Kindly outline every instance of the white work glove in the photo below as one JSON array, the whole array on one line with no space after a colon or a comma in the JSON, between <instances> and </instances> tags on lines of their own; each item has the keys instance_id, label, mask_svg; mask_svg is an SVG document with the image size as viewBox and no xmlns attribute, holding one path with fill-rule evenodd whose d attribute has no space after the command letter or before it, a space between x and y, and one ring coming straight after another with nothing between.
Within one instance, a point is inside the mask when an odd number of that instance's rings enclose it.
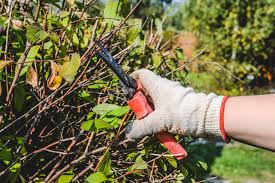
<instances>
[{"instance_id":1,"label":"white work glove","mask_svg":"<svg viewBox=\"0 0 275 183\"><path fill-rule=\"evenodd\" d=\"M190 135L196 137L221 137L226 141L226 136L223 127L223 121L221 126L220 122L221 106L227 98L223 96L218 96L213 93L207 95L203 93L195 93L193 89L189 87L184 87L178 82L174 82L161 77L146 69L141 69L131 74L132 78L139 80L152 99L154 104L154 111L144 118L139 120L135 120L134 122L129 124L126 128L126 137L132 139L136 139L144 136L163 131L167 131L172 133L186 135Z\"/></svg>"}]
</instances>

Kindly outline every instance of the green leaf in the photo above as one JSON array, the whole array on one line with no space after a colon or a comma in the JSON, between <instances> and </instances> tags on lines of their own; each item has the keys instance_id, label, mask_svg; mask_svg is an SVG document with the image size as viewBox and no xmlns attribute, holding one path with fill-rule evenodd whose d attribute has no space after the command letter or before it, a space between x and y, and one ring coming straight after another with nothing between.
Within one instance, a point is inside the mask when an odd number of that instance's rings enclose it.
<instances>
[{"instance_id":1,"label":"green leaf","mask_svg":"<svg viewBox=\"0 0 275 183\"><path fill-rule=\"evenodd\" d=\"M109 18L104 20L105 23L108 24L108 28L110 29L113 25L115 23L119 21L115 20L114 19L118 17L118 13L116 12L119 12L120 8L120 4L118 0L109 0L105 3L105 7L103 15L105 18Z\"/></svg>"},{"instance_id":2,"label":"green leaf","mask_svg":"<svg viewBox=\"0 0 275 183\"><path fill-rule=\"evenodd\" d=\"M60 21L59 15L58 18L56 14L53 14L49 13L48 17L47 21L48 19L48 25L50 29L53 29L53 27L57 27L62 28L62 23Z\"/></svg>"},{"instance_id":3,"label":"green leaf","mask_svg":"<svg viewBox=\"0 0 275 183\"><path fill-rule=\"evenodd\" d=\"M20 82L22 83L18 83L15 88L14 93L14 97L15 107L18 112L20 112L22 110L25 98L25 92L24 85L25 87L24 83Z\"/></svg>"},{"instance_id":4,"label":"green leaf","mask_svg":"<svg viewBox=\"0 0 275 183\"><path fill-rule=\"evenodd\" d=\"M70 18L68 17L66 17L62 19L61 23L63 27L67 27L67 30L70 31L71 29L70 24L69 26Z\"/></svg>"},{"instance_id":5,"label":"green leaf","mask_svg":"<svg viewBox=\"0 0 275 183\"><path fill-rule=\"evenodd\" d=\"M142 159L142 155L139 155L136 159L134 164L130 167L130 171L139 170L149 169L148 168L147 162L146 162Z\"/></svg>"},{"instance_id":6,"label":"green leaf","mask_svg":"<svg viewBox=\"0 0 275 183\"><path fill-rule=\"evenodd\" d=\"M59 38L57 34L53 33L51 33L50 40L54 43L59 43Z\"/></svg>"},{"instance_id":7,"label":"green leaf","mask_svg":"<svg viewBox=\"0 0 275 183\"><path fill-rule=\"evenodd\" d=\"M46 39L46 37L47 39L49 35L46 31L45 32L42 28L38 23L37 23L27 26L27 29L26 34L27 38L30 43L38 43Z\"/></svg>"},{"instance_id":8,"label":"green leaf","mask_svg":"<svg viewBox=\"0 0 275 183\"><path fill-rule=\"evenodd\" d=\"M21 163L15 163L10 169L11 172L14 173L20 170L21 166Z\"/></svg>"},{"instance_id":9,"label":"green leaf","mask_svg":"<svg viewBox=\"0 0 275 183\"><path fill-rule=\"evenodd\" d=\"M80 98L86 101L92 101L93 99L94 98L90 95L91 94L84 90L80 92L79 91L78 95Z\"/></svg>"},{"instance_id":10,"label":"green leaf","mask_svg":"<svg viewBox=\"0 0 275 183\"><path fill-rule=\"evenodd\" d=\"M104 81L102 80L101 80L94 81L94 84L89 85L88 88L93 89L98 89L103 87L107 85L108 84Z\"/></svg>"},{"instance_id":11,"label":"green leaf","mask_svg":"<svg viewBox=\"0 0 275 183\"><path fill-rule=\"evenodd\" d=\"M91 95L86 91L85 90L83 91L79 94L79 97L84 98L89 97Z\"/></svg>"},{"instance_id":12,"label":"green leaf","mask_svg":"<svg viewBox=\"0 0 275 183\"><path fill-rule=\"evenodd\" d=\"M176 159L172 156L165 156L165 158L169 163L171 165L175 168L177 168L177 163Z\"/></svg>"},{"instance_id":13,"label":"green leaf","mask_svg":"<svg viewBox=\"0 0 275 183\"><path fill-rule=\"evenodd\" d=\"M93 120L89 120L84 122L83 122L81 126L81 129L86 131L90 131L91 128L93 124Z\"/></svg>"},{"instance_id":14,"label":"green leaf","mask_svg":"<svg viewBox=\"0 0 275 183\"><path fill-rule=\"evenodd\" d=\"M112 126L107 122L101 119L95 119L94 121L93 119L93 124L91 130L96 131L98 131L102 129L111 129L114 127Z\"/></svg>"},{"instance_id":15,"label":"green leaf","mask_svg":"<svg viewBox=\"0 0 275 183\"><path fill-rule=\"evenodd\" d=\"M109 18L114 18L116 17L118 8L119 2L118 0L107 0L107 2L105 4L104 15L103 13L104 17Z\"/></svg>"},{"instance_id":16,"label":"green leaf","mask_svg":"<svg viewBox=\"0 0 275 183\"><path fill-rule=\"evenodd\" d=\"M162 59L160 55L156 53L152 54L152 61L155 68L158 68L160 66L161 62Z\"/></svg>"},{"instance_id":17,"label":"green leaf","mask_svg":"<svg viewBox=\"0 0 275 183\"><path fill-rule=\"evenodd\" d=\"M122 120L116 117L114 118L110 118L113 119L109 122L110 121L106 121L111 124L114 128L118 128L120 125L122 121ZM104 117L103 119L105 119Z\"/></svg>"},{"instance_id":18,"label":"green leaf","mask_svg":"<svg viewBox=\"0 0 275 183\"><path fill-rule=\"evenodd\" d=\"M107 180L107 178L104 174L100 172L98 172L91 174L86 180L86 182L91 183L99 183L103 182Z\"/></svg>"},{"instance_id":19,"label":"green leaf","mask_svg":"<svg viewBox=\"0 0 275 183\"><path fill-rule=\"evenodd\" d=\"M68 11L61 11L60 16L60 18L62 18L66 17L70 15L70 12Z\"/></svg>"},{"instance_id":20,"label":"green leaf","mask_svg":"<svg viewBox=\"0 0 275 183\"><path fill-rule=\"evenodd\" d=\"M32 46L29 51L27 56L26 61L28 61L29 62L34 60L37 55L40 48L40 45L34 45L36 46Z\"/></svg>"},{"instance_id":21,"label":"green leaf","mask_svg":"<svg viewBox=\"0 0 275 183\"><path fill-rule=\"evenodd\" d=\"M12 155L11 150L5 147L6 148L3 148L0 152L0 159L4 161L9 161L7 162L11 161L12 157Z\"/></svg>"},{"instance_id":22,"label":"green leaf","mask_svg":"<svg viewBox=\"0 0 275 183\"><path fill-rule=\"evenodd\" d=\"M120 106L113 104L99 104L93 108L93 112L94 112L101 115L101 119L102 119L106 122L110 124L113 128L117 128L119 125L121 121L122 120L117 117L120 117L124 115L129 111L129 107L127 106L120 107Z\"/></svg>"},{"instance_id":23,"label":"green leaf","mask_svg":"<svg viewBox=\"0 0 275 183\"><path fill-rule=\"evenodd\" d=\"M131 19L127 22L131 25L132 25L127 32L127 42L130 44L132 44L136 39L138 35L142 29L142 20L140 19Z\"/></svg>"},{"instance_id":24,"label":"green leaf","mask_svg":"<svg viewBox=\"0 0 275 183\"><path fill-rule=\"evenodd\" d=\"M198 161L198 162L205 171L209 168L208 167L207 163L202 161Z\"/></svg>"},{"instance_id":25,"label":"green leaf","mask_svg":"<svg viewBox=\"0 0 275 183\"><path fill-rule=\"evenodd\" d=\"M87 120L89 120L93 117L95 113L93 112L89 112L87 116Z\"/></svg>"},{"instance_id":26,"label":"green leaf","mask_svg":"<svg viewBox=\"0 0 275 183\"><path fill-rule=\"evenodd\" d=\"M125 106L121 107L115 108L106 114L109 116L114 116L118 117L122 116L128 112L129 110L129 106Z\"/></svg>"},{"instance_id":27,"label":"green leaf","mask_svg":"<svg viewBox=\"0 0 275 183\"><path fill-rule=\"evenodd\" d=\"M182 173L180 173L176 175L176 180L180 182L183 182L185 178L184 174Z\"/></svg>"},{"instance_id":28,"label":"green leaf","mask_svg":"<svg viewBox=\"0 0 275 183\"><path fill-rule=\"evenodd\" d=\"M0 45L3 45L5 42L5 37L4 36L0 36ZM0 28L1 30L1 25ZM1 50L0 53L2 52ZM0 22L0 24L1 24L1 23Z\"/></svg>"},{"instance_id":29,"label":"green leaf","mask_svg":"<svg viewBox=\"0 0 275 183\"><path fill-rule=\"evenodd\" d=\"M73 36L73 44L77 46L79 45L79 40L77 35L74 31Z\"/></svg>"},{"instance_id":30,"label":"green leaf","mask_svg":"<svg viewBox=\"0 0 275 183\"><path fill-rule=\"evenodd\" d=\"M95 120L90 120L86 121L81 125L81 129L88 131L95 131L95 132L99 131L103 129L111 129L114 127L107 122L101 119L93 119Z\"/></svg>"},{"instance_id":31,"label":"green leaf","mask_svg":"<svg viewBox=\"0 0 275 183\"><path fill-rule=\"evenodd\" d=\"M111 157L109 153L110 152L106 152L103 158L103 159L100 164L98 168L98 172L99 171L105 174L106 176L112 174L111 169Z\"/></svg>"},{"instance_id":32,"label":"green leaf","mask_svg":"<svg viewBox=\"0 0 275 183\"><path fill-rule=\"evenodd\" d=\"M58 183L70 183L73 178L75 174L73 172L69 171L68 172L64 172L60 177L59 176Z\"/></svg>"},{"instance_id":33,"label":"green leaf","mask_svg":"<svg viewBox=\"0 0 275 183\"><path fill-rule=\"evenodd\" d=\"M32 63L35 59L35 58L38 54L40 47L40 45L34 45L36 46L32 46L30 49L26 58L26 62L20 72L20 76L24 75L28 70L31 65L32 65Z\"/></svg>"},{"instance_id":34,"label":"green leaf","mask_svg":"<svg viewBox=\"0 0 275 183\"><path fill-rule=\"evenodd\" d=\"M167 167L166 162L164 162L161 158L158 163L159 163L159 165L165 173L166 171L167 173Z\"/></svg>"},{"instance_id":35,"label":"green leaf","mask_svg":"<svg viewBox=\"0 0 275 183\"><path fill-rule=\"evenodd\" d=\"M52 48L53 44L51 41L47 41L49 42L44 43L44 45L43 49L46 50L50 49L51 46Z\"/></svg>"},{"instance_id":36,"label":"green leaf","mask_svg":"<svg viewBox=\"0 0 275 183\"><path fill-rule=\"evenodd\" d=\"M67 59L59 68L59 72L62 77L67 81L70 82L74 81L74 78L80 66L80 58L79 54L74 53L73 55L72 53L71 59L68 61Z\"/></svg>"},{"instance_id":37,"label":"green leaf","mask_svg":"<svg viewBox=\"0 0 275 183\"><path fill-rule=\"evenodd\" d=\"M105 104L101 104L97 105L92 109L96 114L103 115L109 112L114 109L121 107L119 106L114 104L110 104L104 103Z\"/></svg>"}]
</instances>

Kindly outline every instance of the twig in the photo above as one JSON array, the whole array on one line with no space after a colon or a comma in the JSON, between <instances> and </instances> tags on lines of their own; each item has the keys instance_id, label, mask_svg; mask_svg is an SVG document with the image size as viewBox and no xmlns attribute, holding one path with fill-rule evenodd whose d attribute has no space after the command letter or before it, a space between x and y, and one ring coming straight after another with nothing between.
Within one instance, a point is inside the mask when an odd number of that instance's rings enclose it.
<instances>
[{"instance_id":1,"label":"twig","mask_svg":"<svg viewBox=\"0 0 275 183\"><path fill-rule=\"evenodd\" d=\"M6 30L6 39L5 46L4 57L4 61L8 60L7 59L8 50L9 38L9 34L11 22L13 9L14 5L16 1L14 0L15 1L10 0L8 4L8 6L7 13L9 14L8 23ZM5 68L6 80L6 86L7 94L9 90L8 83L8 75L7 68Z\"/></svg>"},{"instance_id":2,"label":"twig","mask_svg":"<svg viewBox=\"0 0 275 183\"><path fill-rule=\"evenodd\" d=\"M73 182L77 181L77 179L78 179L84 175L84 174L90 170L96 171L95 170L93 167L94 165L92 162L90 165L86 167L86 168L76 175L75 176L72 181Z\"/></svg>"},{"instance_id":3,"label":"twig","mask_svg":"<svg viewBox=\"0 0 275 183\"><path fill-rule=\"evenodd\" d=\"M45 102L52 97L67 84L63 84L63 85L53 92L53 93L43 100L36 105L27 112L18 118L11 122L7 125L1 129L0 130L0 134L7 130L9 128L17 122L18 122L25 117L29 115L30 115L30 113L37 109L40 105L41 104ZM46 109L45 107L44 109Z\"/></svg>"},{"instance_id":4,"label":"twig","mask_svg":"<svg viewBox=\"0 0 275 183\"><path fill-rule=\"evenodd\" d=\"M32 44L27 43L27 45L25 51L21 57L20 58L18 62L18 67L16 71L15 75L9 90L6 98L6 102L8 103L10 102L10 98L12 94L14 88L17 80L21 71L22 68L25 60L26 60L27 56L27 55L29 51L32 46Z\"/></svg>"},{"instance_id":5,"label":"twig","mask_svg":"<svg viewBox=\"0 0 275 183\"><path fill-rule=\"evenodd\" d=\"M94 132L91 132L90 135L88 142L88 143L85 149L84 154L87 154L89 149L89 147L92 141L94 134Z\"/></svg>"},{"instance_id":6,"label":"twig","mask_svg":"<svg viewBox=\"0 0 275 183\"><path fill-rule=\"evenodd\" d=\"M240 78L236 76L230 71L224 67L220 64L216 62L203 62L206 64L212 64L216 65L222 69L223 70L229 73L230 75L244 84L245 84L245 81L241 80Z\"/></svg>"},{"instance_id":7,"label":"twig","mask_svg":"<svg viewBox=\"0 0 275 183\"><path fill-rule=\"evenodd\" d=\"M107 147L102 147L100 148L99 148L91 152L86 155L83 155L78 158L77 159L72 161L65 166L60 170L53 176L47 181L48 183L52 182L64 172L72 166L73 166L86 158L90 155L92 155L103 151L107 149Z\"/></svg>"},{"instance_id":8,"label":"twig","mask_svg":"<svg viewBox=\"0 0 275 183\"><path fill-rule=\"evenodd\" d=\"M45 179L45 182L51 182L52 178L54 181L53 177L55 176L51 177L51 175L55 174L54 173L64 160L65 156L62 156L60 160L52 169ZM66 153L70 152L72 148L73 148L76 143L78 138L75 138L70 144L65 151L65 153ZM78 135L78 137L85 131L81 130Z\"/></svg>"},{"instance_id":9,"label":"twig","mask_svg":"<svg viewBox=\"0 0 275 183\"><path fill-rule=\"evenodd\" d=\"M59 140L48 145L38 150L34 151L31 153L21 158L20 161L23 161L24 160L30 156L31 156L33 155L44 151L51 147L56 145L60 143L61 142L65 142L70 140L74 140L76 138L74 137L69 137L71 138L67 138L65 139Z\"/></svg>"},{"instance_id":10,"label":"twig","mask_svg":"<svg viewBox=\"0 0 275 183\"><path fill-rule=\"evenodd\" d=\"M171 74L177 71L182 69L183 68L187 65L193 62L205 51L207 47L204 48L196 55L189 61L185 61L187 62L184 64L172 71L167 73L165 76L166 77Z\"/></svg>"},{"instance_id":11,"label":"twig","mask_svg":"<svg viewBox=\"0 0 275 183\"><path fill-rule=\"evenodd\" d=\"M198 183L209 182L207 181L213 180L219 178L217 177L212 177L210 178L196 182Z\"/></svg>"}]
</instances>

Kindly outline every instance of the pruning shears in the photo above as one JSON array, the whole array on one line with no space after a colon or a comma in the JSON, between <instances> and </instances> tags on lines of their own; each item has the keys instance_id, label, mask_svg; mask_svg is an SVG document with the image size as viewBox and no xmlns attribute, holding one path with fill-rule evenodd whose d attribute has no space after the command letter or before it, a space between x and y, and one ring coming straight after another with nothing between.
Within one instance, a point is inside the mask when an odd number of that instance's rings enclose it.
<instances>
[{"instance_id":1,"label":"pruning shears","mask_svg":"<svg viewBox=\"0 0 275 183\"><path fill-rule=\"evenodd\" d=\"M123 71L115 60L107 49L103 45L96 41L95 42L101 50L103 52L96 51L97 55L105 62L118 77L128 100L128 105L134 112L137 118L137 119L141 119L145 117L153 111L153 106L148 101L148 97L149 97L147 93L143 87L140 81L134 79L128 75L123 72ZM187 155L186 151L176 140L173 136L166 132L160 132L155 135L160 141L169 151L176 159L180 160L184 159Z\"/></svg>"}]
</instances>

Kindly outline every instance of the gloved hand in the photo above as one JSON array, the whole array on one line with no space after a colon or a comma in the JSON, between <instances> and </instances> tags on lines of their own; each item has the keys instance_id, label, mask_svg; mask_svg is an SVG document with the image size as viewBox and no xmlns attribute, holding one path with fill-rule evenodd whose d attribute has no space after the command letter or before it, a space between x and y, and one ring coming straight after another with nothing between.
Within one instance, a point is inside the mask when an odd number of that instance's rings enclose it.
<instances>
[{"instance_id":1,"label":"gloved hand","mask_svg":"<svg viewBox=\"0 0 275 183\"><path fill-rule=\"evenodd\" d=\"M131 77L140 81L145 89L153 100L155 110L147 116L140 120L136 120L128 125L126 128L126 137L132 139L136 139L141 137L147 135L163 131L167 131L172 133L186 135L191 135L197 137L222 137L226 142L227 140L223 126L223 107L227 97L222 96L218 96L213 93L207 95L203 93L195 93L193 89L189 87L184 87L178 82L174 82L161 77L146 69L141 69L131 74Z\"/></svg>"}]
</instances>

